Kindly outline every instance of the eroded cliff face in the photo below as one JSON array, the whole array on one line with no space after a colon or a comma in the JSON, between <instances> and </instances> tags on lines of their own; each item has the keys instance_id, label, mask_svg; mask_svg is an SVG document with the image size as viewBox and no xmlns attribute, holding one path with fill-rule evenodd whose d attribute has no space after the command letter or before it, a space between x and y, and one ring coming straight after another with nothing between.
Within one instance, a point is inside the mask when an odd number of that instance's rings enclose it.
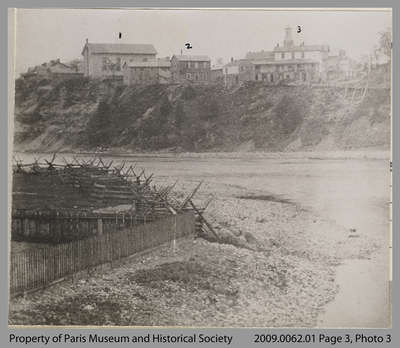
<instances>
[{"instance_id":1,"label":"eroded cliff face","mask_svg":"<svg viewBox=\"0 0 400 348\"><path fill-rule=\"evenodd\" d=\"M220 86L189 86L167 85L125 87L110 81L90 81L86 79L63 80L46 80L37 78L29 80L18 79L16 83L14 131L15 150L32 151L59 151L94 150L100 147L125 151L158 151L162 150L183 151L278 151L356 149L369 147L390 149L390 89L369 89L361 103L355 103L362 91L357 92L352 104L349 96L343 98L344 90L329 88L314 88L302 86L264 86L254 83L229 91Z\"/></svg>"}]
</instances>

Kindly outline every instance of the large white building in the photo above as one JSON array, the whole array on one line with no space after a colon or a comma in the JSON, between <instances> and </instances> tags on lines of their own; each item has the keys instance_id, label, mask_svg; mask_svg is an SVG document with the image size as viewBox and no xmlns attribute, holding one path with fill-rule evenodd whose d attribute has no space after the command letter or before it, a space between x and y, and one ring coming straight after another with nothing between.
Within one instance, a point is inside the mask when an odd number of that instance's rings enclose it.
<instances>
[{"instance_id":1,"label":"large white building","mask_svg":"<svg viewBox=\"0 0 400 348\"><path fill-rule=\"evenodd\" d=\"M323 74L323 61L328 57L329 51L329 46L325 45L306 45L303 43L296 45L293 39L291 27L286 27L282 46L278 43L272 51L249 52L245 58L254 64L255 70L255 81L265 81L271 83L277 83L281 81L307 81L318 80Z\"/></svg>"}]
</instances>

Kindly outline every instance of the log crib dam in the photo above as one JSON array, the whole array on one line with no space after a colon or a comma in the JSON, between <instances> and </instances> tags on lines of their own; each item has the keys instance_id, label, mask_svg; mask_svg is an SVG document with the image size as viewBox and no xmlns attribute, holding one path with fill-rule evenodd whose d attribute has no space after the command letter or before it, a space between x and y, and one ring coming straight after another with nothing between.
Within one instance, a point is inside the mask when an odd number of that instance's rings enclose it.
<instances>
[{"instance_id":1,"label":"log crib dam","mask_svg":"<svg viewBox=\"0 0 400 348\"><path fill-rule=\"evenodd\" d=\"M202 214L205 208L196 207L192 199L200 187L201 183L181 202L170 195L175 185L164 187L157 187L152 184L153 175L147 175L144 170L137 174L133 165L126 168L126 162L114 167L112 161L106 163L100 158L94 158L88 161L75 158L73 162L67 162L64 158L64 164L55 164L55 156L49 161L26 164L14 158L12 194L11 242L30 246L22 250L11 248L10 267L10 294L15 295L42 288L65 277L96 266L112 262L185 236L204 233L208 228L212 228L205 220Z\"/></svg>"}]
</instances>

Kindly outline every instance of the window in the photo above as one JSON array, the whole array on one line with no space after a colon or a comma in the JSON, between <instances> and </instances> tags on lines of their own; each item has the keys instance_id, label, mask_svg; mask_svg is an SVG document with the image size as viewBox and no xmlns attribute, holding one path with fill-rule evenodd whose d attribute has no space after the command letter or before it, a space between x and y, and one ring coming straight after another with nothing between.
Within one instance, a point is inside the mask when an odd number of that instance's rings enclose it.
<instances>
[{"instance_id":1,"label":"window","mask_svg":"<svg viewBox=\"0 0 400 348\"><path fill-rule=\"evenodd\" d=\"M283 51L281 54L281 58L284 59L285 57L285 53Z\"/></svg>"},{"instance_id":2,"label":"window","mask_svg":"<svg viewBox=\"0 0 400 348\"><path fill-rule=\"evenodd\" d=\"M117 57L116 62L116 71L120 71L121 69L121 58L119 57Z\"/></svg>"},{"instance_id":3,"label":"window","mask_svg":"<svg viewBox=\"0 0 400 348\"><path fill-rule=\"evenodd\" d=\"M186 73L186 77L189 81L190 79L191 81L192 77L191 73Z\"/></svg>"},{"instance_id":4,"label":"window","mask_svg":"<svg viewBox=\"0 0 400 348\"><path fill-rule=\"evenodd\" d=\"M197 62L195 62L195 68L198 69L199 67L199 63Z\"/></svg>"},{"instance_id":5,"label":"window","mask_svg":"<svg viewBox=\"0 0 400 348\"><path fill-rule=\"evenodd\" d=\"M295 59L295 52L292 52L291 58L294 59Z\"/></svg>"},{"instance_id":6,"label":"window","mask_svg":"<svg viewBox=\"0 0 400 348\"><path fill-rule=\"evenodd\" d=\"M103 57L102 60L102 70L105 71L107 70L108 62L107 57Z\"/></svg>"},{"instance_id":7,"label":"window","mask_svg":"<svg viewBox=\"0 0 400 348\"><path fill-rule=\"evenodd\" d=\"M301 58L304 59L305 57L305 53L303 51L301 54Z\"/></svg>"},{"instance_id":8,"label":"window","mask_svg":"<svg viewBox=\"0 0 400 348\"><path fill-rule=\"evenodd\" d=\"M143 62L147 62L148 60L148 58L143 58Z\"/></svg>"}]
</instances>

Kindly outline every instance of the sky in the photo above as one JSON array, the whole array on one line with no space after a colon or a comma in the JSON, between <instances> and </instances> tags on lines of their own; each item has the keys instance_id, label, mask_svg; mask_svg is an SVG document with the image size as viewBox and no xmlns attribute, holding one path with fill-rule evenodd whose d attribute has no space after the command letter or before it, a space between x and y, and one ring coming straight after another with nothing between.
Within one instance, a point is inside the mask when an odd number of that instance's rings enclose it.
<instances>
[{"instance_id":1,"label":"sky","mask_svg":"<svg viewBox=\"0 0 400 348\"><path fill-rule=\"evenodd\" d=\"M159 57L171 56L177 54L203 54L208 55L214 64L217 58L222 58L226 64L232 56L236 59L244 58L248 51L271 50L278 43L282 43L284 36L284 28L290 25L293 29L293 36L296 43L315 44L329 44L332 51L344 49L349 56L357 59L371 51L378 42L378 33L392 26L391 10L328 10L193 10L152 10L118 9L18 9L16 16L16 70L17 76L31 67L59 57L63 63L76 58L82 58L81 52L86 39L94 43L144 43L153 44L157 51ZM193 48L187 49L185 43L190 43ZM297 26L301 26L301 32L297 33ZM118 39L121 31L122 38Z\"/></svg>"}]
</instances>

